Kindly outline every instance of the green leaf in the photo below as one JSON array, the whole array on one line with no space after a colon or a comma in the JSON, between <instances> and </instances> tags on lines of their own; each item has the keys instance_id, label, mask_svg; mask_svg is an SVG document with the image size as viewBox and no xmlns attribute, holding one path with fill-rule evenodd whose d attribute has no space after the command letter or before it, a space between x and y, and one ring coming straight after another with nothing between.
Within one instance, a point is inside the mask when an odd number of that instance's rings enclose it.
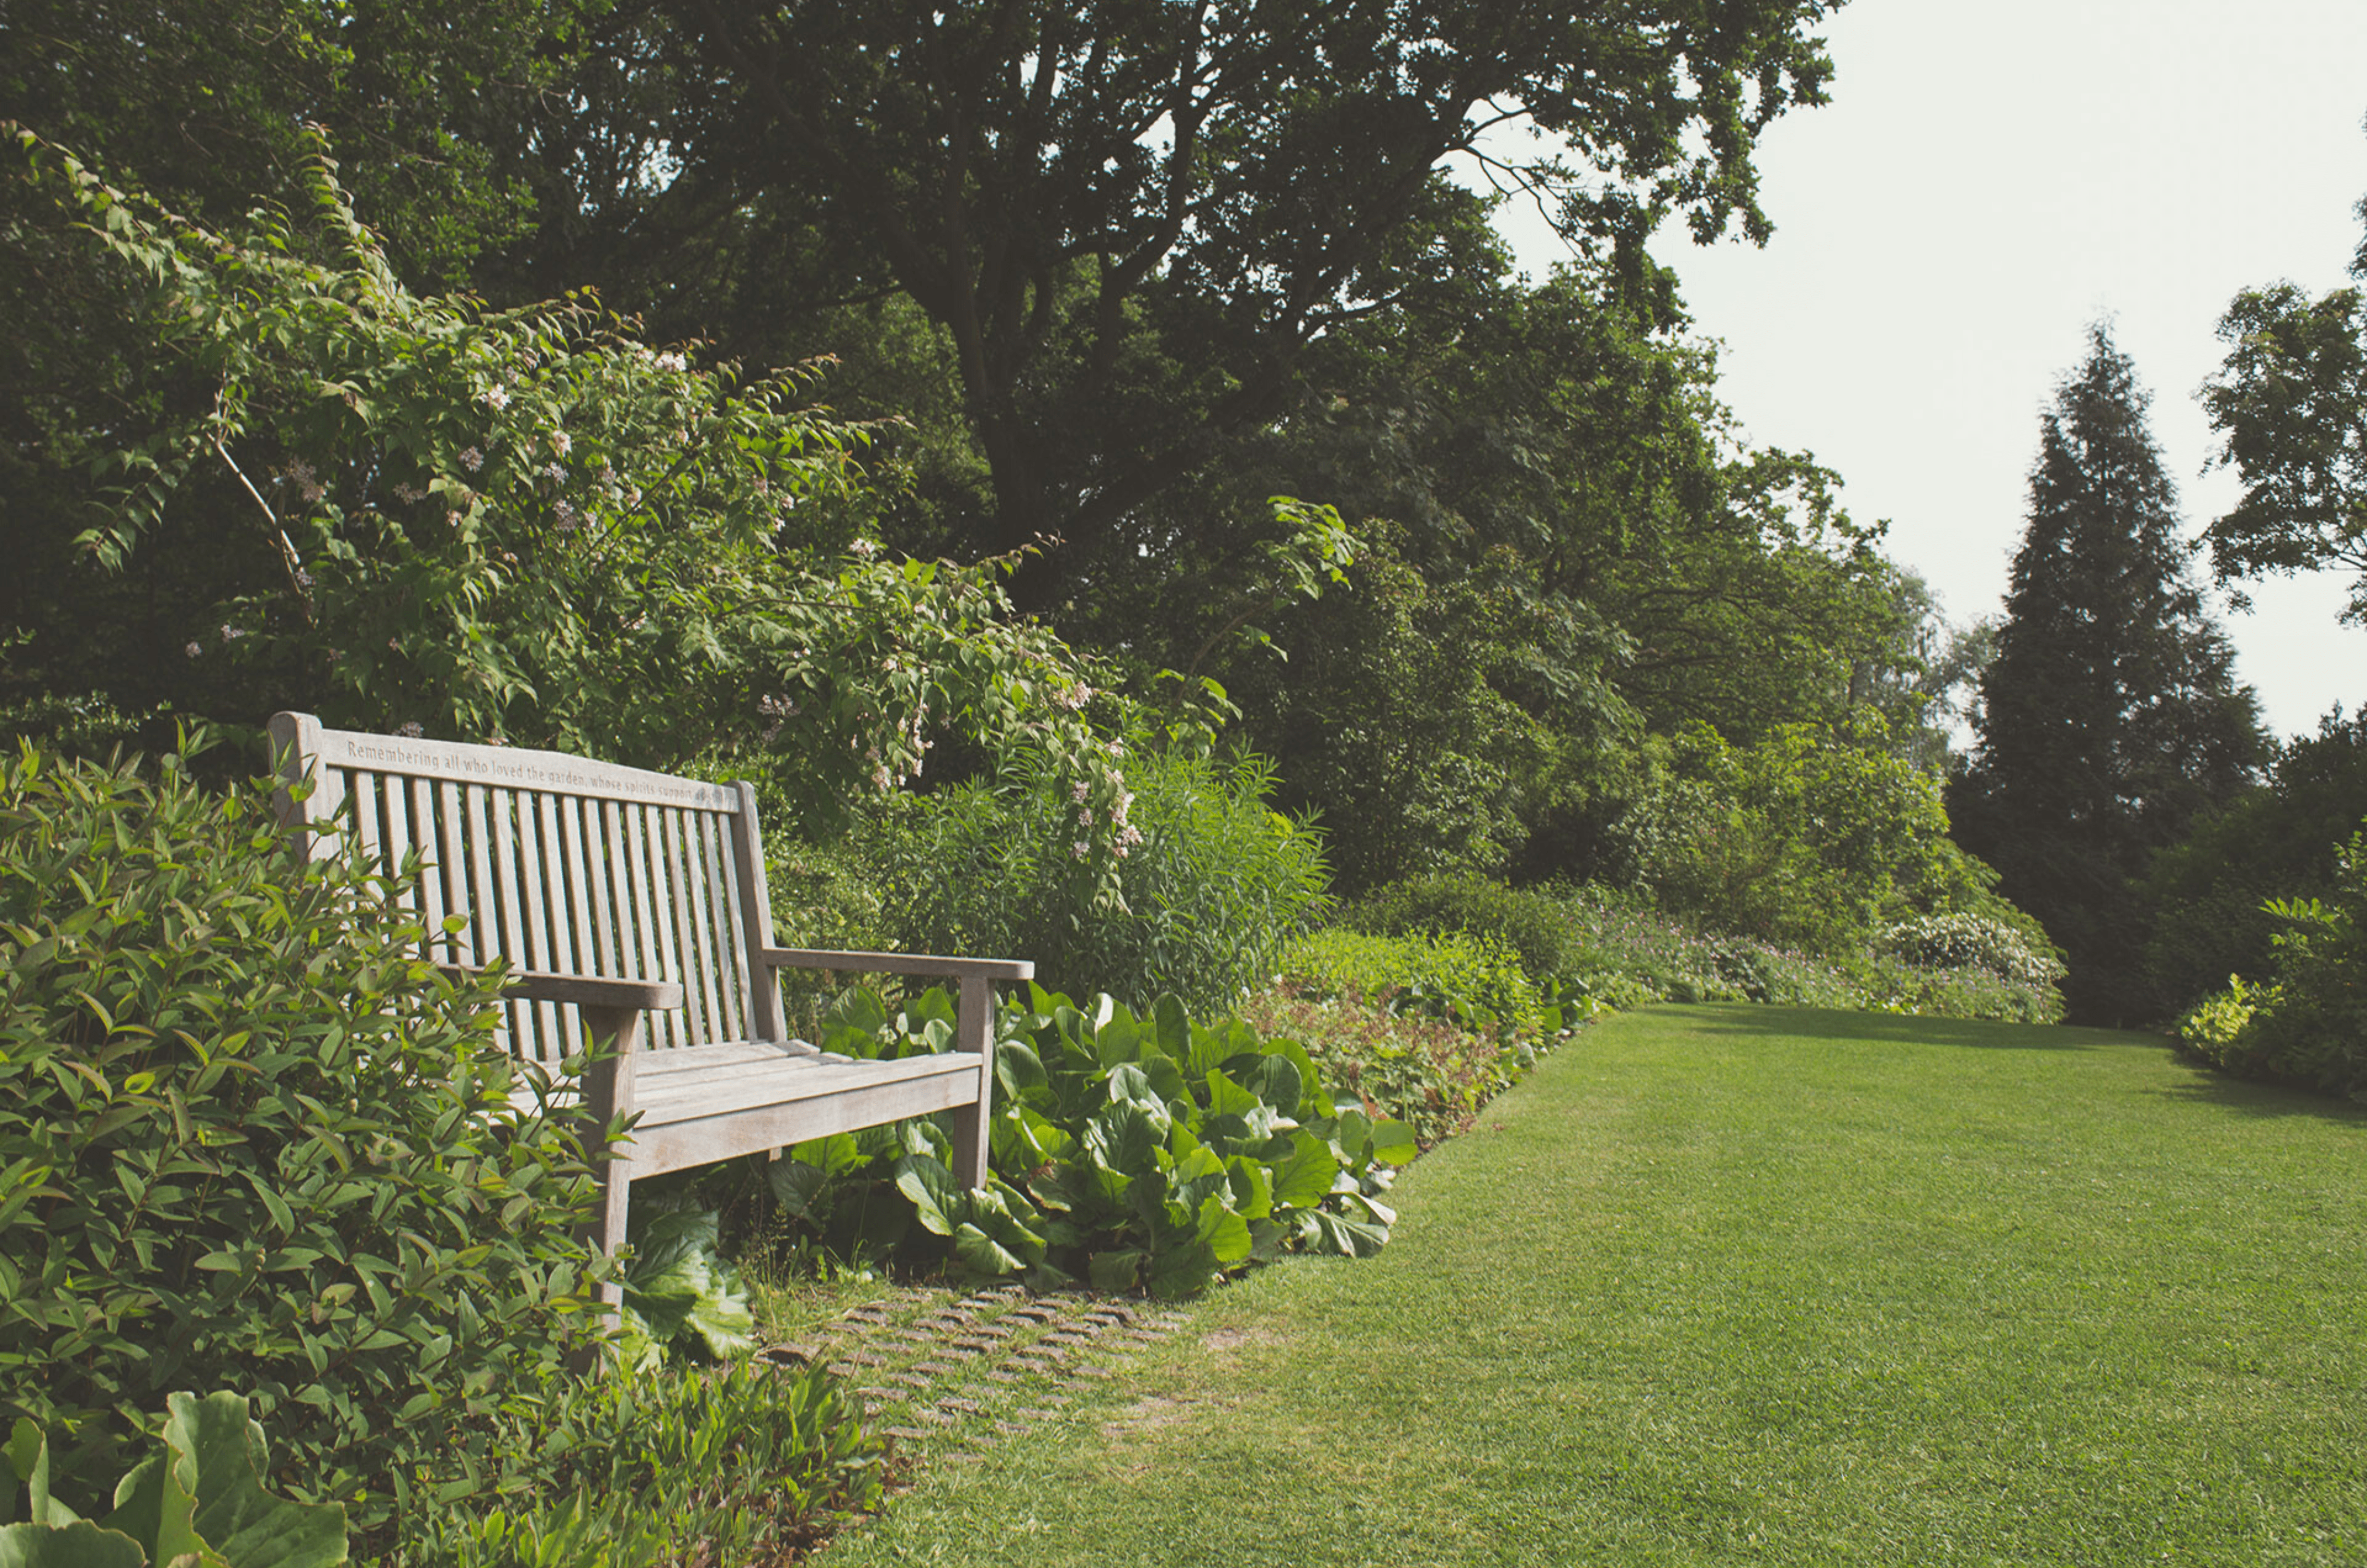
<instances>
[{"instance_id":1,"label":"green leaf","mask_svg":"<svg viewBox=\"0 0 2367 1568\"><path fill-rule=\"evenodd\" d=\"M960 1217L967 1212L963 1189L944 1165L927 1154L907 1154L896 1163L893 1179L898 1189L909 1199L924 1228L938 1235L953 1236Z\"/></svg>"},{"instance_id":2,"label":"green leaf","mask_svg":"<svg viewBox=\"0 0 2367 1568\"><path fill-rule=\"evenodd\" d=\"M1276 1206L1310 1209L1320 1203L1331 1191L1341 1165L1328 1143L1305 1131L1293 1133L1291 1153L1273 1171L1272 1199Z\"/></svg>"},{"instance_id":3,"label":"green leaf","mask_svg":"<svg viewBox=\"0 0 2367 1568\"><path fill-rule=\"evenodd\" d=\"M1411 1162L1420 1153L1413 1131L1406 1123L1391 1119L1386 1119L1373 1124L1369 1137L1372 1157L1387 1164L1401 1166Z\"/></svg>"},{"instance_id":4,"label":"green leaf","mask_svg":"<svg viewBox=\"0 0 2367 1568\"><path fill-rule=\"evenodd\" d=\"M1139 1249L1127 1248L1096 1253L1088 1260L1088 1277L1095 1290L1113 1294L1128 1293L1139 1285L1148 1255Z\"/></svg>"},{"instance_id":5,"label":"green leaf","mask_svg":"<svg viewBox=\"0 0 2367 1568\"><path fill-rule=\"evenodd\" d=\"M783 1158L769 1163L766 1169L767 1184L785 1216L793 1219L803 1216L830 1177L821 1167L796 1158Z\"/></svg>"},{"instance_id":6,"label":"green leaf","mask_svg":"<svg viewBox=\"0 0 2367 1568\"><path fill-rule=\"evenodd\" d=\"M85 1520L60 1526L27 1522L0 1526L0 1568L143 1568L147 1557L133 1538Z\"/></svg>"}]
</instances>

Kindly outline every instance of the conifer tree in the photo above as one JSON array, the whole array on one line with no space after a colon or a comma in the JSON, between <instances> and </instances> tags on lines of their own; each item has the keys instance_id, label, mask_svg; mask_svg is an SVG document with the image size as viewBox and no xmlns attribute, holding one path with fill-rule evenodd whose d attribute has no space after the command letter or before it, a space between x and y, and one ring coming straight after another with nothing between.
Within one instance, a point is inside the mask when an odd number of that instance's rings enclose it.
<instances>
[{"instance_id":1,"label":"conifer tree","mask_svg":"<svg viewBox=\"0 0 2367 1568\"><path fill-rule=\"evenodd\" d=\"M2174 492L2146 424L2148 397L2102 325L2091 327L2087 360L2058 387L2031 478L2029 521L2013 565L2005 619L1982 681L1978 747L1951 792L1958 841L2000 871L2000 891L2040 919L2069 960L2067 1002L2074 1022L2145 1023L2135 963L2146 933L2132 884L2156 849L2176 839L2198 812L2228 799L2249 780L2268 751L2252 690L2233 681L2231 644L2209 616L2188 569Z\"/></svg>"}]
</instances>

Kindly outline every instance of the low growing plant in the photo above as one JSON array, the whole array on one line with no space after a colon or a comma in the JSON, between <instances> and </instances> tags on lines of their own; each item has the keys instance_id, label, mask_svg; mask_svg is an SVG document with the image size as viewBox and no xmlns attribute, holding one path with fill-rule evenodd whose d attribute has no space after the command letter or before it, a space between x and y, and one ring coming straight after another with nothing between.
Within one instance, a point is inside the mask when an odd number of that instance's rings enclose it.
<instances>
[{"instance_id":1,"label":"low growing plant","mask_svg":"<svg viewBox=\"0 0 2367 1568\"><path fill-rule=\"evenodd\" d=\"M51 1493L51 1455L47 1436L35 1421L19 1417L2 1456L9 1473L0 1490L0 1562L16 1568L160 1568L194 1562L201 1568L331 1568L347 1560L346 1510L335 1504L308 1505L268 1494L263 1483L269 1468L264 1429L250 1417L248 1399L226 1391L201 1400L187 1392L169 1395L158 1446L108 1492L111 1509L96 1519L84 1517Z\"/></svg>"},{"instance_id":2,"label":"low growing plant","mask_svg":"<svg viewBox=\"0 0 2367 1568\"><path fill-rule=\"evenodd\" d=\"M799 1145L771 1168L773 1187L793 1214L812 1210L832 1181L860 1187L889 1181L910 1204L910 1216L956 1268L976 1275L1025 1275L1039 1283L1085 1279L1100 1290L1188 1296L1228 1271L1292 1248L1366 1256L1385 1244L1395 1214L1380 1200L1395 1169L1417 1153L1410 1127L1333 1103L1306 1050L1292 1040L1264 1038L1237 1018L1196 1024L1172 996L1139 1015L1103 994L1085 1006L1034 985L1001 1010L989 1187L965 1192L947 1170L946 1134L930 1123L904 1123L890 1144L844 1135ZM850 992L818 1043L846 1055L894 1057L951 1049L955 1005L943 990L925 992L892 1014L876 992Z\"/></svg>"},{"instance_id":3,"label":"low growing plant","mask_svg":"<svg viewBox=\"0 0 2367 1568\"><path fill-rule=\"evenodd\" d=\"M389 1568L653 1568L661 1564L780 1562L800 1557L851 1517L879 1506L886 1477L885 1449L837 1379L817 1366L792 1370L740 1359L712 1369L630 1372L568 1385L546 1401L498 1417L488 1426L502 1471L479 1479L472 1500L456 1503L438 1496L432 1471L410 1485L400 1533L384 1557Z\"/></svg>"}]
</instances>

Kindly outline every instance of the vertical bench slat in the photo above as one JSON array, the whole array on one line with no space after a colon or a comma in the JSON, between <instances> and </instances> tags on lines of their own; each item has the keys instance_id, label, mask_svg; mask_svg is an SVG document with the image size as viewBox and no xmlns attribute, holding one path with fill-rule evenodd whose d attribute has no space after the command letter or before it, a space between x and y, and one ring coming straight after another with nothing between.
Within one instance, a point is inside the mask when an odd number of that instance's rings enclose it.
<instances>
[{"instance_id":1,"label":"vertical bench slat","mask_svg":"<svg viewBox=\"0 0 2367 1568\"><path fill-rule=\"evenodd\" d=\"M383 866L383 837L378 803L379 790L376 777L366 770L355 769L348 775L347 787L352 801L356 836L366 863Z\"/></svg>"},{"instance_id":2,"label":"vertical bench slat","mask_svg":"<svg viewBox=\"0 0 2367 1568\"><path fill-rule=\"evenodd\" d=\"M412 845L406 806L409 781L399 774L379 774L375 781L383 820L381 848L384 869L391 878L398 873ZM400 906L415 914L418 910L418 891L415 886L399 891L395 901Z\"/></svg>"},{"instance_id":3,"label":"vertical bench slat","mask_svg":"<svg viewBox=\"0 0 2367 1568\"><path fill-rule=\"evenodd\" d=\"M741 808L731 820L731 848L736 869L735 889L738 895L743 944L740 954L744 964L746 953L772 946L768 890L761 836L757 831L754 790L745 780L735 784ZM779 1040L787 1038L774 971L759 966L750 979L752 1035L762 1040Z\"/></svg>"},{"instance_id":4,"label":"vertical bench slat","mask_svg":"<svg viewBox=\"0 0 2367 1568\"><path fill-rule=\"evenodd\" d=\"M436 789L429 779L406 777L402 781L411 829L410 847L421 859L420 914L431 946L437 940L448 905L446 884L446 859L439 838L436 808Z\"/></svg>"},{"instance_id":5,"label":"vertical bench slat","mask_svg":"<svg viewBox=\"0 0 2367 1568\"><path fill-rule=\"evenodd\" d=\"M558 970L551 939L545 888L546 880L538 823L535 792L521 790L512 793L515 820L517 873L524 896L524 947L518 957L522 967L548 971ZM567 1042L557 1005L538 1004L538 1040L544 1060L554 1067L566 1053Z\"/></svg>"},{"instance_id":6,"label":"vertical bench slat","mask_svg":"<svg viewBox=\"0 0 2367 1568\"><path fill-rule=\"evenodd\" d=\"M623 809L627 814L637 915L640 922L647 975L671 977L682 973L675 962L671 923L664 914L670 890L663 870L663 855L656 841L663 836L654 807L629 802ZM683 1014L668 1013L663 1017L667 1045L687 1044Z\"/></svg>"},{"instance_id":7,"label":"vertical bench slat","mask_svg":"<svg viewBox=\"0 0 2367 1568\"><path fill-rule=\"evenodd\" d=\"M466 782L457 786L459 795L459 816L468 848L470 936L470 961L486 965L504 954L499 883L493 868L488 791L482 786ZM505 1003L498 1011L502 1021L497 1032L504 1049L515 1055L522 1055L516 1026L521 1005Z\"/></svg>"},{"instance_id":8,"label":"vertical bench slat","mask_svg":"<svg viewBox=\"0 0 2367 1568\"><path fill-rule=\"evenodd\" d=\"M745 946L734 927L732 891L729 885L731 869L722 840L728 829L728 821L704 810L695 814L706 867L707 898L704 915L715 957L713 965L720 1004L722 1040L750 1039L750 1022L746 1002Z\"/></svg>"},{"instance_id":9,"label":"vertical bench slat","mask_svg":"<svg viewBox=\"0 0 2367 1568\"><path fill-rule=\"evenodd\" d=\"M715 859L710 844L710 817L700 809L682 813L682 858L691 861L691 897L684 901L684 912L698 933L698 972L705 982L708 997L708 1040L740 1040L743 1038L731 997L731 980L724 971L731 959L724 943L730 934L715 926Z\"/></svg>"},{"instance_id":10,"label":"vertical bench slat","mask_svg":"<svg viewBox=\"0 0 2367 1568\"><path fill-rule=\"evenodd\" d=\"M715 1001L711 971L701 949L699 925L696 914L700 893L697 868L686 850L685 817L692 814L672 807L662 812L663 850L669 872L670 895L668 901L678 944L678 949L686 994L685 1014L689 1036L693 1043L707 1043L719 1039L713 1020Z\"/></svg>"},{"instance_id":11,"label":"vertical bench slat","mask_svg":"<svg viewBox=\"0 0 2367 1568\"><path fill-rule=\"evenodd\" d=\"M596 909L600 902L584 849L583 813L592 803L577 796L555 800L570 886L574 943L571 970L586 974L614 974L604 951L606 943L595 939Z\"/></svg>"},{"instance_id":12,"label":"vertical bench slat","mask_svg":"<svg viewBox=\"0 0 2367 1568\"><path fill-rule=\"evenodd\" d=\"M446 916L460 916L460 929L441 939L449 960L472 966L479 961L473 937L474 897L462 817L461 786L447 780L434 784L437 799L436 812L448 901Z\"/></svg>"},{"instance_id":13,"label":"vertical bench slat","mask_svg":"<svg viewBox=\"0 0 2367 1568\"><path fill-rule=\"evenodd\" d=\"M554 972L595 973L580 940L581 920L580 886L567 865L560 823L566 804L555 794L540 793L532 798L538 821L538 864L547 906L549 947L546 967ZM576 1007L571 1005L559 1007L561 1055L580 1052L589 1046Z\"/></svg>"},{"instance_id":14,"label":"vertical bench slat","mask_svg":"<svg viewBox=\"0 0 2367 1568\"><path fill-rule=\"evenodd\" d=\"M501 909L500 939L496 949L515 968L530 968L527 908L520 888L515 814L516 796L509 790L485 790L485 807L490 827L490 851ZM521 1056L544 1061L542 1017L549 1006L539 1004L515 1004L513 1009L514 1050Z\"/></svg>"}]
</instances>

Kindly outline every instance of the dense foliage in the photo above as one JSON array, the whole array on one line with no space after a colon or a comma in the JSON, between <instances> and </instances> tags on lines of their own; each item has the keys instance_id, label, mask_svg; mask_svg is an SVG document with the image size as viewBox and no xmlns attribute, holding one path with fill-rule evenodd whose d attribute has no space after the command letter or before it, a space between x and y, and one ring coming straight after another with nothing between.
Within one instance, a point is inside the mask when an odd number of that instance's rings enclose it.
<instances>
[{"instance_id":1,"label":"dense foliage","mask_svg":"<svg viewBox=\"0 0 2367 1568\"><path fill-rule=\"evenodd\" d=\"M2214 1064L2246 1075L2280 1079L2334 1095L2367 1101L2367 833L2353 833L2339 852L2330 896L2273 900L2265 908L2279 923L2266 983L2248 986L2240 975L2231 976L2226 990L2198 1004L2179 1021L2180 1040Z\"/></svg>"},{"instance_id":2,"label":"dense foliage","mask_svg":"<svg viewBox=\"0 0 2367 1568\"><path fill-rule=\"evenodd\" d=\"M910 1239L968 1273L1181 1297L1197 1291L1223 1273L1292 1249L1367 1256L1386 1243L1393 1214L1380 1200L1394 1167L1414 1157L1415 1139L1403 1124L1335 1104L1304 1049L1287 1039L1265 1039L1236 1018L1195 1023L1172 995L1140 1016L1103 994L1085 1007L1033 984L999 1017L990 1186L964 1192L947 1172L945 1135L932 1124L913 1122L798 1144L769 1172L773 1190L794 1219L878 1247ZM852 1057L895 1057L951 1049L955 1008L944 991L925 991L892 1013L877 994L860 988L843 998L819 1044ZM879 1184L891 1183L934 1246L909 1232L903 1208L872 1209Z\"/></svg>"},{"instance_id":3,"label":"dense foliage","mask_svg":"<svg viewBox=\"0 0 2367 1568\"><path fill-rule=\"evenodd\" d=\"M2316 734L2293 737L2279 749L2262 786L2199 819L2179 841L2156 854L2137 889L2146 925L2140 975L2153 1017L2174 1017L2232 974L2262 983L2271 972L2274 935L2283 927L2265 905L2270 900L2323 898L2333 893L2341 847L2367 813L2367 721L2336 713L2322 720Z\"/></svg>"},{"instance_id":4,"label":"dense foliage","mask_svg":"<svg viewBox=\"0 0 2367 1568\"><path fill-rule=\"evenodd\" d=\"M2208 617L2187 569L2173 491L2146 423L2146 402L2129 361L2097 326L2082 366L2063 382L2043 423L2026 531L2014 560L2006 616L1982 681L1979 747L1950 800L1959 840L1999 869L2000 892L2037 917L2068 958L2067 1000L2077 1021L2146 1022L2146 996L2136 978L2144 920L2130 886L2154 851L2174 841L2199 813L2235 796L2266 754L2252 693L2234 682L2231 646Z\"/></svg>"},{"instance_id":5,"label":"dense foliage","mask_svg":"<svg viewBox=\"0 0 2367 1568\"><path fill-rule=\"evenodd\" d=\"M47 1435L30 1418L18 1418L2 1459L12 1474L0 1475L0 1561L66 1568L163 1568L186 1560L236 1568L330 1568L347 1560L346 1511L338 1504L308 1505L270 1495L263 1484L269 1467L266 1437L245 1397L224 1391L201 1400L185 1392L169 1394L158 1445L114 1485L87 1488L112 1508L97 1519L81 1517L52 1493L52 1460Z\"/></svg>"},{"instance_id":6,"label":"dense foliage","mask_svg":"<svg viewBox=\"0 0 2367 1568\"><path fill-rule=\"evenodd\" d=\"M1223 1011L1326 906L1326 869L1319 834L1271 809L1272 770L1255 757L1226 765L1188 750L1144 745L1109 762L1119 791L1104 808L1062 775L1040 765L1014 767L995 782L978 781L905 800L857 839L857 852L876 878L879 927L890 944L912 951L1026 956L1051 984L1085 994L1103 991L1145 1007L1164 992L1198 1009ZM1114 836L1124 902L1101 898L1103 865L1092 853L1097 837Z\"/></svg>"},{"instance_id":7,"label":"dense foliage","mask_svg":"<svg viewBox=\"0 0 2367 1568\"><path fill-rule=\"evenodd\" d=\"M60 1477L108 1477L165 1392L192 1382L247 1390L303 1494L350 1501L358 1523L384 1517L388 1480L406 1456L482 1460L481 1419L550 1380L581 1335L594 1256L576 1234L595 1190L572 1126L543 1113L529 1080L493 1040L494 981L448 979L427 963L417 922L400 903L402 882L341 861L299 862L277 830L267 784L208 792L173 758L153 773L58 763L28 750L0 778L0 1339L8 1369L6 1405L53 1433ZM93 1503L62 1480L58 1490L85 1512Z\"/></svg>"}]
</instances>

